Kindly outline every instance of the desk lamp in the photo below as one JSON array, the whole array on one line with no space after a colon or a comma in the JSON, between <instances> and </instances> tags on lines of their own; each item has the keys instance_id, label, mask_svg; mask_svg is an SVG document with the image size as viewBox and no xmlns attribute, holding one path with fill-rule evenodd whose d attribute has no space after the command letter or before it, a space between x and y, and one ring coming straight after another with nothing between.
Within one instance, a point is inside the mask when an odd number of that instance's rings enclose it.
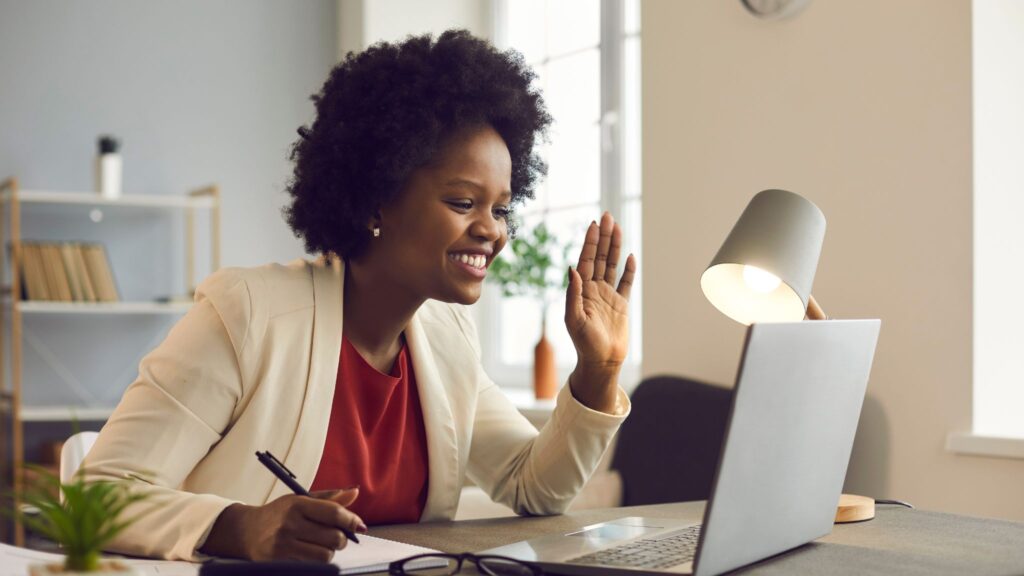
<instances>
[{"instance_id":1,"label":"desk lamp","mask_svg":"<svg viewBox=\"0 0 1024 576\"><path fill-rule=\"evenodd\" d=\"M756 322L790 322L804 319L823 320L826 316L810 293L826 228L825 218L818 207L801 196L784 190L770 189L756 194L745 209L701 278L701 287L708 300L720 311L734 320L746 325ZM874 517L874 500L866 497L842 494L837 508L836 523L866 520Z\"/></svg>"}]
</instances>

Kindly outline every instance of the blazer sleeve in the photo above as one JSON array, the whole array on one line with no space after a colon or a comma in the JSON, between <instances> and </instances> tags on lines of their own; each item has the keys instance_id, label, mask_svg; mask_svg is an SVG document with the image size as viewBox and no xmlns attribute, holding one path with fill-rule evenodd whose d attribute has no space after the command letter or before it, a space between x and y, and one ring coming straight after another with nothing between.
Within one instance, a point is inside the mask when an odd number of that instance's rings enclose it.
<instances>
[{"instance_id":1,"label":"blazer sleeve","mask_svg":"<svg viewBox=\"0 0 1024 576\"><path fill-rule=\"evenodd\" d=\"M199 560L197 552L219 514L234 501L211 494L193 494L180 489L188 476L226 430L245 391L238 360L241 350L247 344L251 294L241 274L226 270L211 276L197 291L195 306L174 326L165 340L141 361L137 380L129 386L83 463L87 479L124 480L134 483L133 489L147 493L152 497L125 511L125 517L140 516L108 546L110 550L134 555L172 559Z\"/></svg>"},{"instance_id":2,"label":"blazer sleeve","mask_svg":"<svg viewBox=\"0 0 1024 576\"><path fill-rule=\"evenodd\" d=\"M480 351L476 330L470 317L464 310L458 309L459 322L476 355L478 367L477 400L467 471L467 475L495 501L507 505L518 514L558 514L564 512L597 467L618 428L629 414L630 401L620 387L615 413L609 414L593 410L576 401L567 384L559 392L552 416L539 432L514 406L496 384L487 377L479 363Z\"/></svg>"}]
</instances>

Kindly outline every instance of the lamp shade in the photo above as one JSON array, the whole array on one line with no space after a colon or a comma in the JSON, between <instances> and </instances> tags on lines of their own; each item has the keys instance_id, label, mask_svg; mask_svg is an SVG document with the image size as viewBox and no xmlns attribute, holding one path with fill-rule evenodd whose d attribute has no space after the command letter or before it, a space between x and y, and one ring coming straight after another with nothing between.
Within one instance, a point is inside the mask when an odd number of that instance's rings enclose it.
<instances>
[{"instance_id":1,"label":"lamp shade","mask_svg":"<svg viewBox=\"0 0 1024 576\"><path fill-rule=\"evenodd\" d=\"M753 197L701 278L701 287L708 300L723 313L740 323L796 321L804 318L826 229L825 217L816 205L799 195L783 190L771 189L762 191Z\"/></svg>"}]
</instances>

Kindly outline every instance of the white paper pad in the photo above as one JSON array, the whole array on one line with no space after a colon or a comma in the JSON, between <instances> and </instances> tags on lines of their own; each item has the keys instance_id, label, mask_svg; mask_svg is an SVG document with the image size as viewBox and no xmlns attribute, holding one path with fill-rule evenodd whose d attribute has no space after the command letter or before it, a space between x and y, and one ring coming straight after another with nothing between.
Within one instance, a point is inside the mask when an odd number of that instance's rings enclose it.
<instances>
[{"instance_id":1,"label":"white paper pad","mask_svg":"<svg viewBox=\"0 0 1024 576\"><path fill-rule=\"evenodd\" d=\"M439 551L431 549L384 539L362 534L358 534L360 544L350 543L342 550L336 552L332 561L336 565L340 567L342 574L362 574L372 572L387 572L389 563L396 560L419 554L434 553ZM445 565L444 561L438 562L429 562L423 565L417 564L418 568L436 567Z\"/></svg>"},{"instance_id":2,"label":"white paper pad","mask_svg":"<svg viewBox=\"0 0 1024 576\"><path fill-rule=\"evenodd\" d=\"M0 543L0 576L27 576L30 564L63 563L64 555L51 553L16 547ZM194 576L198 574L199 564L193 564L188 562L139 559L117 558L122 562L132 566L144 574L148 575L171 576Z\"/></svg>"},{"instance_id":3,"label":"white paper pad","mask_svg":"<svg viewBox=\"0 0 1024 576\"><path fill-rule=\"evenodd\" d=\"M363 574L373 572L387 571L390 562L414 555L436 552L435 550L360 534L360 544L349 543L346 548L335 553L332 562L340 568L342 574ZM64 555L16 547L0 543L0 576L27 576L29 566L33 564L54 563L63 562ZM144 574L159 576L196 576L201 565L187 562L129 558L117 558L123 562L134 567ZM443 561L417 564L418 568L444 566Z\"/></svg>"}]
</instances>

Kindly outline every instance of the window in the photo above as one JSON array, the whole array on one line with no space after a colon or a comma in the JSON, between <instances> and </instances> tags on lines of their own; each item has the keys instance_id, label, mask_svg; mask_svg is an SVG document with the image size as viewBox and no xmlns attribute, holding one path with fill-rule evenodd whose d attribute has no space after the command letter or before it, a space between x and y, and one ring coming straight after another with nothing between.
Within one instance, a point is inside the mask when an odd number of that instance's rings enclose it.
<instances>
[{"instance_id":1,"label":"window","mask_svg":"<svg viewBox=\"0 0 1024 576\"><path fill-rule=\"evenodd\" d=\"M548 177L538 185L536 199L519 210L521 229L525 232L542 221L557 238L574 244L571 263L575 263L587 224L608 209L623 226L624 244L620 270L630 251L640 260L640 55L639 0L496 0L495 5L495 43L501 48L517 48L539 76L537 81L554 120L549 141L539 149L549 166ZM531 386L533 347L540 335L541 303L527 298L503 298L494 285L487 288L477 310L486 370L496 382L511 387ZM564 299L559 296L550 303L546 320L546 334L555 349L563 381L575 364L575 351L563 324ZM639 276L631 294L631 343L622 385L632 386L640 361L640 311L641 289Z\"/></svg>"},{"instance_id":2,"label":"window","mask_svg":"<svg viewBox=\"0 0 1024 576\"><path fill-rule=\"evenodd\" d=\"M972 36L973 47L974 171L973 379L972 431L951 433L947 446L959 452L1024 458L1024 420L1020 417L1024 402L1024 365L1021 361L1021 324L1024 320L1024 302L1019 295L1024 276L1020 263L1024 260L1024 229L1018 224L1019 216L1024 210L1024 170L1019 159L1024 147L1024 113L1019 104L1024 98L1024 22L1024 5L1014 0L977 0L973 3Z\"/></svg>"},{"instance_id":3,"label":"window","mask_svg":"<svg viewBox=\"0 0 1024 576\"><path fill-rule=\"evenodd\" d=\"M1015 1L990 1L974 2L974 62L975 262L974 428L976 432L1024 437L1024 422L1019 415L1024 403L1024 370L1019 362L1020 348L1019 321L1024 319L1024 303L1019 296L1021 283L1024 279L1019 263L1024 262L1024 233L1016 221L1024 210L1020 192L1024 186L1024 171L1020 163L1020 154L1024 147L1024 114L1019 106L1024 93L1024 37L1019 33L1024 27L1024 6Z\"/></svg>"}]
</instances>

